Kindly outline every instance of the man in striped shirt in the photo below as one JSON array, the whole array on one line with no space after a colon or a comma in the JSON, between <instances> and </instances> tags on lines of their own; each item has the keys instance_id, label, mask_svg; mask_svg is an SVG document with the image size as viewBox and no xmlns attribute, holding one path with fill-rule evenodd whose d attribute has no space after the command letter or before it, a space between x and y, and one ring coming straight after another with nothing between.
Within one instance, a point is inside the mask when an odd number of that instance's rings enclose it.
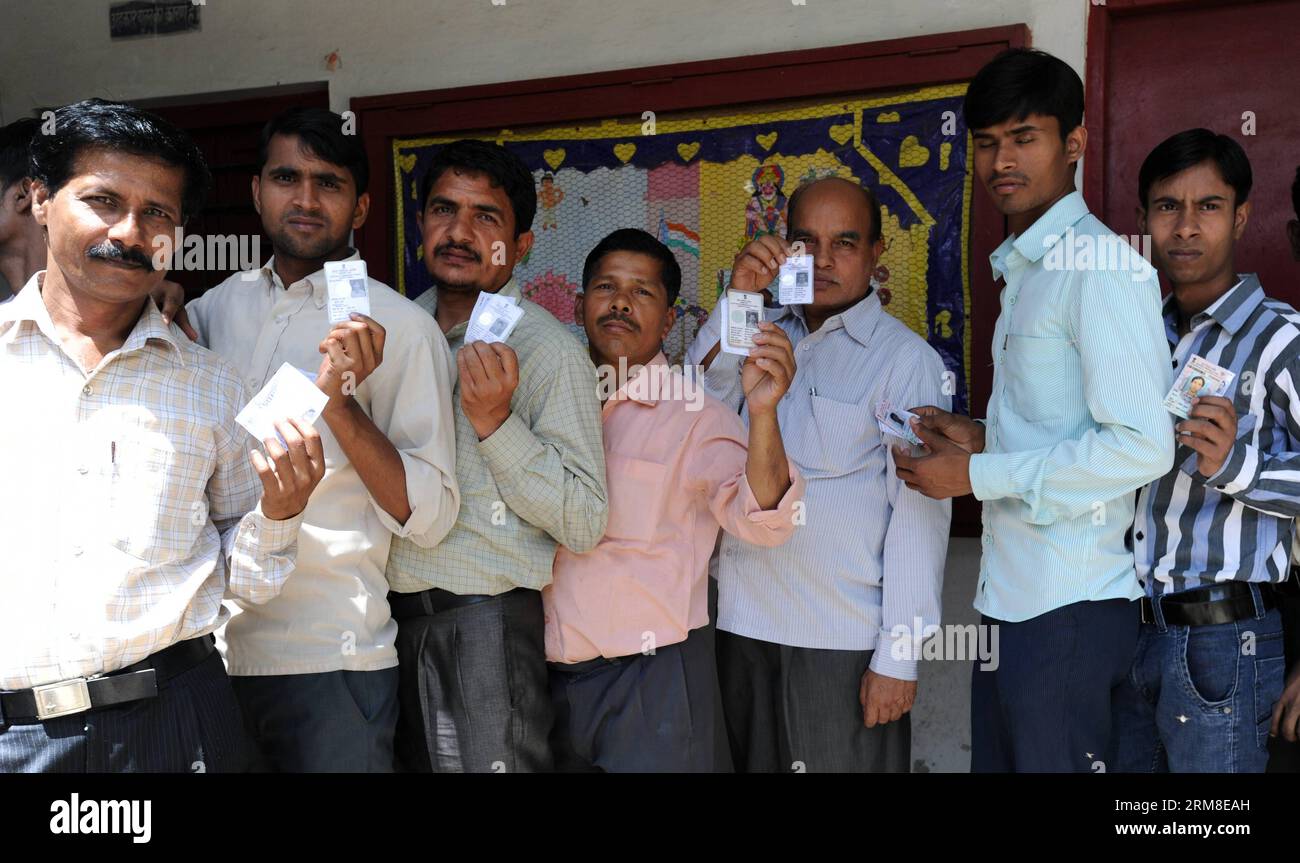
<instances>
[{"instance_id":1,"label":"man in striped shirt","mask_svg":"<svg viewBox=\"0 0 1300 863\"><path fill-rule=\"evenodd\" d=\"M1271 711L1282 690L1284 670L1281 618L1272 586L1288 578L1291 531L1300 500L1300 316L1287 304L1267 298L1256 276L1235 273L1233 247L1244 232L1250 212L1251 169L1243 149L1231 138L1194 128L1166 139L1150 153L1139 171L1139 229L1151 236L1154 262L1173 287L1162 314L1176 371L1197 355L1235 374L1224 395L1194 397L1188 419L1175 422L1177 448L1173 470L1141 491L1133 531L1137 574L1144 588L1143 621L1131 669L1114 698L1114 752L1106 759L1112 770L1151 772L1262 772L1266 764Z\"/></svg>"}]
</instances>

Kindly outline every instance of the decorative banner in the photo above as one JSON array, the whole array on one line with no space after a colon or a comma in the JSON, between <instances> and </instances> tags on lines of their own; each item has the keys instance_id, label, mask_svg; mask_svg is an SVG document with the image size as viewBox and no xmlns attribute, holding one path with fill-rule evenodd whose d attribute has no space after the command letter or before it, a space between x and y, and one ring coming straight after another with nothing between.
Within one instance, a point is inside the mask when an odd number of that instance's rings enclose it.
<instances>
[{"instance_id":1,"label":"decorative banner","mask_svg":"<svg viewBox=\"0 0 1300 863\"><path fill-rule=\"evenodd\" d=\"M970 377L970 299L967 267L970 230L970 143L960 110L964 83L868 99L824 101L770 110L721 111L707 117L658 117L636 122L609 120L596 124L470 135L497 141L519 156L534 174L539 195L533 251L516 265L515 275L525 296L545 307L583 339L571 307L587 253L608 233L620 227L640 227L654 234L674 251L684 272L678 321L664 344L670 362L681 362L685 349L725 288L735 253L758 233L785 234L788 199L801 182L825 176L844 176L873 187L882 205L885 248L874 276L887 311L928 340L954 374L953 409L966 412ZM393 140L397 197L397 288L413 298L431 285L420 248L418 185L437 147L458 137Z\"/></svg>"}]
</instances>

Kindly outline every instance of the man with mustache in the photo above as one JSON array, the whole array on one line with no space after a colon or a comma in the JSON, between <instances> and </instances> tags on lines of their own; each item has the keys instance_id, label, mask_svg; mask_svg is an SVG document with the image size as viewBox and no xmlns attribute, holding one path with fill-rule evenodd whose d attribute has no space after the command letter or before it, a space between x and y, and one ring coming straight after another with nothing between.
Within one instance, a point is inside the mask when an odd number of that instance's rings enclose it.
<instances>
[{"instance_id":1,"label":"man with mustache","mask_svg":"<svg viewBox=\"0 0 1300 863\"><path fill-rule=\"evenodd\" d=\"M584 322L591 357L602 375L604 437L610 505L607 531L597 547L582 555L560 547L554 562L554 582L543 590L547 655L556 721L551 737L558 770L708 772L714 768L714 707L717 685L712 634L707 628L708 562L721 529L747 543L770 547L786 541L796 530L795 505L803 491L803 481L785 453L775 410L795 373L790 341L776 324L759 324L772 342L754 350L741 372L750 410L749 431L733 411L668 366L661 344L673 325L682 272L670 249L644 231L624 228L605 237L588 256L583 270L583 292L575 299L575 318Z\"/></svg>"},{"instance_id":2,"label":"man with mustache","mask_svg":"<svg viewBox=\"0 0 1300 863\"><path fill-rule=\"evenodd\" d=\"M401 662L401 714L397 744L399 768L425 772L515 772L548 770L553 762L546 742L552 721L544 648L541 591L550 581L557 544L581 554L593 548L605 531L607 510L600 409L593 366L578 341L545 309L523 299L512 268L533 244L531 228L537 205L535 179L518 157L488 141L462 140L440 147L420 185L423 258L435 285L415 301L432 315L456 352L459 375L454 396L460 510L454 528L432 549L399 537L390 551L388 573ZM464 342L469 317L481 292L512 297L524 310L507 343Z\"/></svg>"},{"instance_id":3,"label":"man with mustache","mask_svg":"<svg viewBox=\"0 0 1300 863\"><path fill-rule=\"evenodd\" d=\"M981 423L927 404L916 427L928 453L896 457L898 474L910 487L939 500L972 493L983 502L983 552L975 602L984 626L999 626L1000 661L996 664L974 663L972 691L972 770L977 771L1099 771L1111 739L1112 694L1129 669L1138 633L1140 590L1125 535L1132 521L1135 491L1170 470L1174 447L1168 414L1161 405L1171 383L1169 358L1160 323L1158 278L1146 262L1090 214L1074 184L1075 166L1085 148L1082 80L1065 62L1040 51L1012 48L981 68L965 94L964 113L975 144L974 172L1007 220L1011 235L990 256L994 274L1006 280L993 342L994 379L987 420ZM1125 256L1073 254L1072 242L1081 248L1122 249Z\"/></svg>"},{"instance_id":4,"label":"man with mustache","mask_svg":"<svg viewBox=\"0 0 1300 863\"><path fill-rule=\"evenodd\" d=\"M310 425L287 421L275 424L285 442L267 439L265 457L234 419L248 397L234 368L164 324L149 295L164 276L152 266L153 236L171 233L200 207L210 174L198 150L182 130L133 107L90 99L55 112L56 133L33 141L30 164L32 214L48 248L47 264L0 313L0 374L12 415L22 412L31 422L19 430L0 423L0 470L15 493L0 501L0 596L0 771L116 772L121 771L224 772L242 769L247 747L235 699L211 635L228 617L221 599L227 593L253 605L272 600L292 574L302 512L325 469L319 437Z\"/></svg>"},{"instance_id":5,"label":"man with mustache","mask_svg":"<svg viewBox=\"0 0 1300 863\"><path fill-rule=\"evenodd\" d=\"M293 772L390 772L398 710L397 625L390 614L384 570L394 536L425 546L436 544L453 525L459 504L455 470L451 356L445 340L428 316L387 285L367 279L371 315L330 324L324 263L360 259L348 239L369 217L368 160L359 136L343 133L344 118L323 108L298 108L275 116L262 131L259 173L252 178L252 197L273 247L273 257L255 274L237 273L187 306L188 315L203 343L234 363L254 392L286 362L308 374L329 397L320 434L329 468L304 515L297 576L274 601L258 606L243 604L226 629L227 661L251 733L259 746L263 768Z\"/></svg>"},{"instance_id":6,"label":"man with mustache","mask_svg":"<svg viewBox=\"0 0 1300 863\"><path fill-rule=\"evenodd\" d=\"M1193 397L1189 417L1176 423L1175 469L1141 490L1133 530L1137 574L1144 588L1142 625L1128 675L1115 697L1115 754L1108 769L1127 772L1264 772L1284 676L1282 619L1275 587L1290 577L1289 552L1294 517L1300 514L1300 401L1292 381L1300 380L1300 317L1291 306L1266 296L1256 275L1236 273L1234 247L1244 233L1250 214L1251 166L1241 146L1230 137L1192 128L1164 140L1149 153L1139 172L1139 231L1150 234L1154 263L1172 287L1163 309L1166 337L1176 367L1198 355L1235 373L1224 395ZM1284 734L1295 739L1294 714Z\"/></svg>"},{"instance_id":7,"label":"man with mustache","mask_svg":"<svg viewBox=\"0 0 1300 863\"><path fill-rule=\"evenodd\" d=\"M785 447L807 483L801 525L787 544L766 549L724 533L719 561L718 660L724 715L737 771L906 772L911 768L909 711L914 703L921 636L939 623L941 586L948 539L950 503L930 500L908 489L893 475L890 451L873 414L882 400L897 406L932 400L946 401L944 362L926 342L883 309L870 280L883 249L881 210L873 191L850 179L828 178L803 185L789 198L787 238L762 234L744 247L734 262L731 289L758 292L770 286L796 243L815 259L813 303L767 310L780 332L765 329L754 340L764 349L790 341L798 364L787 394L776 405ZM691 347L687 358L705 364L704 386L754 426L769 405L752 401L753 370L735 354L719 352L720 322L716 310Z\"/></svg>"},{"instance_id":8,"label":"man with mustache","mask_svg":"<svg viewBox=\"0 0 1300 863\"><path fill-rule=\"evenodd\" d=\"M0 128L0 302L16 293L46 262L46 250L42 232L31 216L31 180L29 176L29 156L32 139L39 133L39 122L31 118L23 118Z\"/></svg>"}]
</instances>

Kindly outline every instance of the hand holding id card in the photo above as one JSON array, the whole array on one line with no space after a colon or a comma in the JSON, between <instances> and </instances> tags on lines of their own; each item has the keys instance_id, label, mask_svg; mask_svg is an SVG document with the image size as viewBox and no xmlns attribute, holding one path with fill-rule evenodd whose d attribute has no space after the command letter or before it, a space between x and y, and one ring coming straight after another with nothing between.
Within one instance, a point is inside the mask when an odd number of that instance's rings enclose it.
<instances>
[{"instance_id":1,"label":"hand holding id card","mask_svg":"<svg viewBox=\"0 0 1300 863\"><path fill-rule=\"evenodd\" d=\"M472 311L464 339L465 345L478 340L487 343L506 341L525 311L514 298L485 292L481 292Z\"/></svg>"},{"instance_id":2,"label":"hand holding id card","mask_svg":"<svg viewBox=\"0 0 1300 863\"><path fill-rule=\"evenodd\" d=\"M911 420L920 418L917 414L898 408L894 408L887 400L883 400L875 407L875 416L882 434L898 438L916 446L924 446L923 441L916 435L911 426Z\"/></svg>"},{"instance_id":3,"label":"hand holding id card","mask_svg":"<svg viewBox=\"0 0 1300 863\"><path fill-rule=\"evenodd\" d=\"M367 268L363 260L326 262L324 266L327 284L328 302L327 308L330 323L334 324L349 320L349 315L355 313L370 316Z\"/></svg>"},{"instance_id":4,"label":"hand holding id card","mask_svg":"<svg viewBox=\"0 0 1300 863\"><path fill-rule=\"evenodd\" d=\"M1193 398L1224 395L1236 374L1214 364L1197 355L1193 355L1181 370L1163 403L1168 411L1186 420L1189 416Z\"/></svg>"},{"instance_id":5,"label":"hand holding id card","mask_svg":"<svg viewBox=\"0 0 1300 863\"><path fill-rule=\"evenodd\" d=\"M283 444L287 443L274 427L274 422L290 418L306 424L312 423L321 413L328 402L328 396L316 386L314 379L301 370L288 363L284 363L266 384L236 416L236 421L248 431L259 442L269 438L277 439Z\"/></svg>"},{"instance_id":6,"label":"hand holding id card","mask_svg":"<svg viewBox=\"0 0 1300 863\"><path fill-rule=\"evenodd\" d=\"M723 330L720 348L725 352L744 356L748 356L754 346L753 337L761 331L757 325L764 320L763 298L761 294L746 291L728 290L720 300L726 304L722 311L723 319Z\"/></svg>"}]
</instances>

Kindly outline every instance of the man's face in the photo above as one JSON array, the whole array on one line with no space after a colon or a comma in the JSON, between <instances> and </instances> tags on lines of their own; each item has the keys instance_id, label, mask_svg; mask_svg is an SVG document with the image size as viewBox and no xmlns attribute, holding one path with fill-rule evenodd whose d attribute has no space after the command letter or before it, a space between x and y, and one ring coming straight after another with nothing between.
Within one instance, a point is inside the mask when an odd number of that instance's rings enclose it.
<instances>
[{"instance_id":1,"label":"man's face","mask_svg":"<svg viewBox=\"0 0 1300 863\"><path fill-rule=\"evenodd\" d=\"M882 249L881 240L871 241L873 214L862 192L850 182L841 180L823 180L801 192L789 229L788 238L791 242L803 242L806 253L814 257L814 299L810 306L814 310L846 308L866 295Z\"/></svg>"},{"instance_id":2,"label":"man's face","mask_svg":"<svg viewBox=\"0 0 1300 863\"><path fill-rule=\"evenodd\" d=\"M252 182L253 200L277 257L313 261L325 259L347 246L351 231L365 223L369 206L369 194L359 196L350 171L346 168L323 160L303 148L300 139L293 135L274 135L269 143L266 164Z\"/></svg>"},{"instance_id":3,"label":"man's face","mask_svg":"<svg viewBox=\"0 0 1300 863\"><path fill-rule=\"evenodd\" d=\"M1075 128L1063 142L1056 117L1031 114L1024 119L1012 120L984 129L972 130L975 149L975 173L988 192L995 205L1004 215L1011 216L1043 209L1069 187L1077 161L1083 152L1087 137L1083 127Z\"/></svg>"},{"instance_id":4,"label":"man's face","mask_svg":"<svg viewBox=\"0 0 1300 863\"><path fill-rule=\"evenodd\" d=\"M1188 389L1188 394L1193 397L1196 397L1204 385L1203 379L1199 378L1194 378L1189 382Z\"/></svg>"},{"instance_id":5,"label":"man's face","mask_svg":"<svg viewBox=\"0 0 1300 863\"><path fill-rule=\"evenodd\" d=\"M421 217L424 259L430 275L440 287L454 290L496 292L509 281L515 262L531 248L533 237L531 230L514 237L515 220L512 205L504 189L493 185L487 174L448 168L434 182Z\"/></svg>"},{"instance_id":6,"label":"man's face","mask_svg":"<svg viewBox=\"0 0 1300 863\"><path fill-rule=\"evenodd\" d=\"M75 161L72 178L52 197L43 183L33 183L33 215L47 233L49 269L57 268L71 290L105 303L124 304L143 298L163 280L166 270L154 270L152 259L157 249L154 238L165 235L170 241L181 222L185 170L150 158L98 148L83 150Z\"/></svg>"},{"instance_id":7,"label":"man's face","mask_svg":"<svg viewBox=\"0 0 1300 863\"><path fill-rule=\"evenodd\" d=\"M1232 271L1234 245L1244 232L1250 208L1249 202L1235 207L1235 191L1223 179L1214 165L1207 160L1152 184L1148 192L1147 208L1138 210L1139 229L1151 236L1153 264L1175 286L1205 283Z\"/></svg>"},{"instance_id":8,"label":"man's face","mask_svg":"<svg viewBox=\"0 0 1300 863\"><path fill-rule=\"evenodd\" d=\"M662 281L662 266L656 258L638 252L616 251L602 256L583 294L575 298L575 319L582 321L590 344L604 361L614 363L626 356L629 365L648 363L659 351L675 319L675 311L668 306L667 291Z\"/></svg>"}]
</instances>

